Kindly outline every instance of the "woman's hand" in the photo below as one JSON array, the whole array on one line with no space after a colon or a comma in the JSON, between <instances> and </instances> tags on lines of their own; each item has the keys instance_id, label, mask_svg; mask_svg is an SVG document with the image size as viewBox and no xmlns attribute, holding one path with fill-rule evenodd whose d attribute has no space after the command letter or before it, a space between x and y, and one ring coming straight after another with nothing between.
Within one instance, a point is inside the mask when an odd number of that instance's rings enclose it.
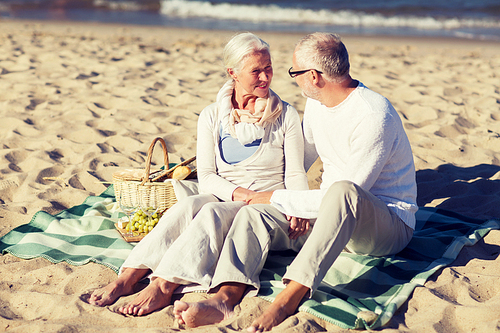
<instances>
[{"instance_id":1,"label":"woman's hand","mask_svg":"<svg viewBox=\"0 0 500 333\"><path fill-rule=\"evenodd\" d=\"M251 190L246 189L241 187L238 187L233 191L232 198L233 201L245 201L247 204L248 202L249 198L256 194L256 192Z\"/></svg>"},{"instance_id":2,"label":"woman's hand","mask_svg":"<svg viewBox=\"0 0 500 333\"><path fill-rule=\"evenodd\" d=\"M270 191L266 192L255 192L247 197L247 201L246 199L247 204L270 204L270 200L273 194L273 191Z\"/></svg>"},{"instance_id":3,"label":"woman's hand","mask_svg":"<svg viewBox=\"0 0 500 333\"><path fill-rule=\"evenodd\" d=\"M290 222L289 233L289 238L293 240L294 240L301 236L306 234L308 231L310 227L310 223L309 219L306 219L285 215L287 220Z\"/></svg>"}]
</instances>

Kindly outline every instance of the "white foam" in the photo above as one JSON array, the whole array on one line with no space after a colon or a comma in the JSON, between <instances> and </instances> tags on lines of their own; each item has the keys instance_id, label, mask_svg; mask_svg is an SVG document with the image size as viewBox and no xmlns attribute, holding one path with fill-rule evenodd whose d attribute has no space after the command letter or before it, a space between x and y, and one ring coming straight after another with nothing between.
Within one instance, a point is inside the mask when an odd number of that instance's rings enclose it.
<instances>
[{"instance_id":1,"label":"white foam","mask_svg":"<svg viewBox=\"0 0 500 333\"><path fill-rule=\"evenodd\" d=\"M134 1L124 1L102 0L94 0L92 4L96 7L103 7L111 9L109 10L120 11L134 11L145 10L149 7L145 5L141 5L140 2L138 3Z\"/></svg>"},{"instance_id":2,"label":"white foam","mask_svg":"<svg viewBox=\"0 0 500 333\"><path fill-rule=\"evenodd\" d=\"M480 19L439 18L400 15L387 17L380 14L371 14L347 10L334 11L291 8L285 8L274 5L259 6L255 5L234 4L224 3L214 4L204 1L170 0L162 0L161 9L162 14L170 17L183 18L195 17L227 20L248 21L256 23L281 23L335 25L372 28L376 27L430 29L428 30L467 28L500 28L500 21L486 18Z\"/></svg>"}]
</instances>

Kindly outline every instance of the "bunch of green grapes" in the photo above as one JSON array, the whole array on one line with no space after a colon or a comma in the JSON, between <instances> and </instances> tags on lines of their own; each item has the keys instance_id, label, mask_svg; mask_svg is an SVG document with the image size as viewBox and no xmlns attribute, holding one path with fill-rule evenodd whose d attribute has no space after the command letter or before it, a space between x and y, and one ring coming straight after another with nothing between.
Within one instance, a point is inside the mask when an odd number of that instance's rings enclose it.
<instances>
[{"instance_id":1,"label":"bunch of green grapes","mask_svg":"<svg viewBox=\"0 0 500 333\"><path fill-rule=\"evenodd\" d=\"M126 228L125 228L127 232L131 232L135 235L143 234L144 235L149 233L158 223L162 215L160 212L156 212L149 218L147 214L140 209L138 209L133 216L131 220L131 224L127 224Z\"/></svg>"}]
</instances>

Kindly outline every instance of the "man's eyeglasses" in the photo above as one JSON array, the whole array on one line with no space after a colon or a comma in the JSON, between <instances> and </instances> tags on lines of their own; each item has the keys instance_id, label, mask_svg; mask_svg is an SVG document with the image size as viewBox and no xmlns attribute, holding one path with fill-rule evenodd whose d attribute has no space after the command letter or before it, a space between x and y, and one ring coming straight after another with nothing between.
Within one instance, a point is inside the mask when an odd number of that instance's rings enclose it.
<instances>
[{"instance_id":1,"label":"man's eyeglasses","mask_svg":"<svg viewBox=\"0 0 500 333\"><path fill-rule=\"evenodd\" d=\"M294 78L299 75L307 72L313 70L315 70L317 73L322 74L322 72L318 70L313 69L299 70L295 71L291 69L294 67L290 67L290 70L289 68L288 72L290 76L290 77Z\"/></svg>"}]
</instances>

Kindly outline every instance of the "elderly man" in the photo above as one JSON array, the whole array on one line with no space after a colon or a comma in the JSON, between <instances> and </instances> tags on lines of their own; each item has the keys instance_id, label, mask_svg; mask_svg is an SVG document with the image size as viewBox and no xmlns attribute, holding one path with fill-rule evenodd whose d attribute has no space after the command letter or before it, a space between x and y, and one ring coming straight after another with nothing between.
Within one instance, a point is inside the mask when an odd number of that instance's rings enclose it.
<instances>
[{"instance_id":1,"label":"elderly man","mask_svg":"<svg viewBox=\"0 0 500 333\"><path fill-rule=\"evenodd\" d=\"M211 287L219 289L212 302L190 304L178 303L174 311L181 322L193 327L213 322L206 317L222 319L231 316L233 307L248 290L255 292L259 287L258 277L269 250L293 249L299 252L283 277L286 287L260 317L247 329L252 333L270 330L296 311L303 297L312 295L331 266L344 248L353 253L378 256L394 254L402 250L411 239L415 225L416 199L415 169L410 145L399 116L388 100L352 78L349 73L350 66L346 47L335 34L316 33L304 37L296 46L293 57L293 67L289 70L307 99L303 121L306 170L320 156L324 168L321 189L305 191L279 190L272 192L262 192L247 198L248 205L238 213L228 234Z\"/></svg>"}]
</instances>

